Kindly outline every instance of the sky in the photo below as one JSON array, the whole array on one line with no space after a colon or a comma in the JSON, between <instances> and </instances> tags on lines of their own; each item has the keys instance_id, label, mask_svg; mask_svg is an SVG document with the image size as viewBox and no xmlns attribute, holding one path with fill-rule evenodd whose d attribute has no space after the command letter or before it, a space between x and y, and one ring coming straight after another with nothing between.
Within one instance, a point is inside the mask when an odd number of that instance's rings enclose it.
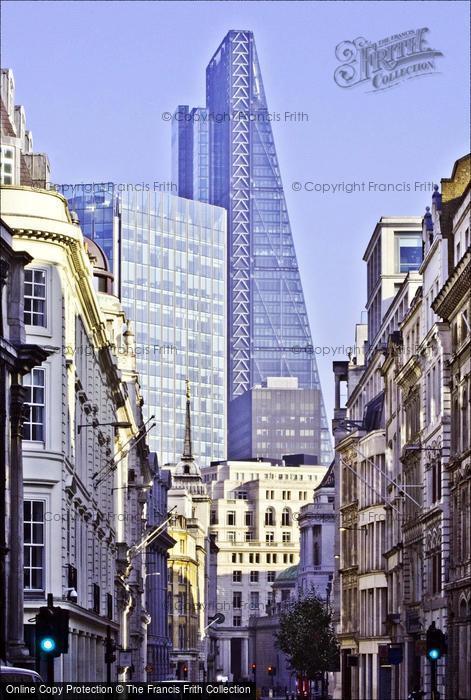
<instances>
[{"instance_id":1,"label":"sky","mask_svg":"<svg viewBox=\"0 0 471 700\"><path fill-rule=\"evenodd\" d=\"M226 33L233 28L253 30L272 124L329 420L333 410L332 360L346 359L345 348L353 344L355 323L365 320L366 270L362 257L375 225L381 216L423 215L431 197L431 184L450 176L455 160L469 152L469 6L467 2L387 2L84 2L15 2L7 0L2 3L2 66L14 70L17 104L24 104L36 151L49 154L53 183L101 182L138 183L170 183L171 124L162 116L180 104L205 105L205 67ZM362 37L372 42L427 27L426 44L444 55L434 58L435 72L400 81L395 87L378 91L363 83L342 89L333 78L340 63L334 51L339 44ZM345 185L359 183L354 192Z\"/></svg>"}]
</instances>

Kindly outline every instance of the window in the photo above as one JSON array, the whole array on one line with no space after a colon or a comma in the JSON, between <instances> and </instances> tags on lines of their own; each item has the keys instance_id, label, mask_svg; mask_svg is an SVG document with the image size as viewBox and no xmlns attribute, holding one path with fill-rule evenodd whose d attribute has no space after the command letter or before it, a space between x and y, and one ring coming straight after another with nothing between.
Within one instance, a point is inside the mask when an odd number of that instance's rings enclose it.
<instances>
[{"instance_id":1,"label":"window","mask_svg":"<svg viewBox=\"0 0 471 700\"><path fill-rule=\"evenodd\" d=\"M245 540L246 542L250 542L253 541L253 532L251 531L246 531L245 534Z\"/></svg>"},{"instance_id":2,"label":"window","mask_svg":"<svg viewBox=\"0 0 471 700\"><path fill-rule=\"evenodd\" d=\"M211 510L210 515L210 525L216 525L218 524L217 511L213 510Z\"/></svg>"},{"instance_id":3,"label":"window","mask_svg":"<svg viewBox=\"0 0 471 700\"><path fill-rule=\"evenodd\" d=\"M269 500L273 500L274 498L274 491L272 490L267 490L266 493L266 499Z\"/></svg>"},{"instance_id":4,"label":"window","mask_svg":"<svg viewBox=\"0 0 471 700\"><path fill-rule=\"evenodd\" d=\"M291 500L291 491L283 491L282 494L282 499L283 501L287 500Z\"/></svg>"},{"instance_id":5,"label":"window","mask_svg":"<svg viewBox=\"0 0 471 700\"><path fill-rule=\"evenodd\" d=\"M408 235L398 235L396 238L397 252L396 250L397 260L396 270L400 273L407 273L411 271L417 271L421 265L422 259L422 238L420 234L413 233Z\"/></svg>"},{"instance_id":6,"label":"window","mask_svg":"<svg viewBox=\"0 0 471 700\"><path fill-rule=\"evenodd\" d=\"M40 368L34 368L31 373L24 376L23 385L26 389L26 397L25 401L26 415L23 427L23 439L34 441L45 441L45 370Z\"/></svg>"},{"instance_id":7,"label":"window","mask_svg":"<svg viewBox=\"0 0 471 700\"><path fill-rule=\"evenodd\" d=\"M180 553L185 554L186 552L186 542L184 539L180 539L179 541Z\"/></svg>"},{"instance_id":8,"label":"window","mask_svg":"<svg viewBox=\"0 0 471 700\"><path fill-rule=\"evenodd\" d=\"M442 480L441 465L441 459L435 459L432 464L431 468L432 484L432 502L434 503L441 500L441 485Z\"/></svg>"},{"instance_id":9,"label":"window","mask_svg":"<svg viewBox=\"0 0 471 700\"><path fill-rule=\"evenodd\" d=\"M253 527L253 523L254 521L253 516L253 512L249 511L248 510L245 514L245 526L249 527Z\"/></svg>"},{"instance_id":10,"label":"window","mask_svg":"<svg viewBox=\"0 0 471 700\"><path fill-rule=\"evenodd\" d=\"M11 148L0 147L0 183L3 184L9 185L13 184L13 175L12 177L14 158L13 149Z\"/></svg>"},{"instance_id":11,"label":"window","mask_svg":"<svg viewBox=\"0 0 471 700\"><path fill-rule=\"evenodd\" d=\"M236 571L233 571L233 575L232 579L234 583L235 582L238 583L242 581L242 571L238 570L234 570Z\"/></svg>"},{"instance_id":12,"label":"window","mask_svg":"<svg viewBox=\"0 0 471 700\"><path fill-rule=\"evenodd\" d=\"M233 627L241 627L241 616L239 615L234 615L233 618Z\"/></svg>"},{"instance_id":13,"label":"window","mask_svg":"<svg viewBox=\"0 0 471 700\"><path fill-rule=\"evenodd\" d=\"M258 583L259 581L259 572L257 571L251 571L250 574L250 583Z\"/></svg>"},{"instance_id":14,"label":"window","mask_svg":"<svg viewBox=\"0 0 471 700\"><path fill-rule=\"evenodd\" d=\"M24 323L27 325L46 327L46 273L44 270L32 269L25 269L24 288Z\"/></svg>"},{"instance_id":15,"label":"window","mask_svg":"<svg viewBox=\"0 0 471 700\"><path fill-rule=\"evenodd\" d=\"M288 508L284 508L282 512L282 520L281 524L286 527L291 525L291 513L289 509Z\"/></svg>"},{"instance_id":16,"label":"window","mask_svg":"<svg viewBox=\"0 0 471 700\"><path fill-rule=\"evenodd\" d=\"M235 511L228 511L227 514L227 525L235 526L236 522L236 515Z\"/></svg>"},{"instance_id":17,"label":"window","mask_svg":"<svg viewBox=\"0 0 471 700\"><path fill-rule=\"evenodd\" d=\"M228 541L231 543L235 543L236 539L236 532L234 531L228 531L227 535L228 537Z\"/></svg>"},{"instance_id":18,"label":"window","mask_svg":"<svg viewBox=\"0 0 471 700\"><path fill-rule=\"evenodd\" d=\"M248 497L247 492L248 491L237 491L236 494L236 498L242 500L247 500Z\"/></svg>"},{"instance_id":19,"label":"window","mask_svg":"<svg viewBox=\"0 0 471 700\"><path fill-rule=\"evenodd\" d=\"M44 524L44 502L37 500L24 500L24 586L25 590L44 590L44 563L45 559L44 554L45 539Z\"/></svg>"},{"instance_id":20,"label":"window","mask_svg":"<svg viewBox=\"0 0 471 700\"><path fill-rule=\"evenodd\" d=\"M253 590L250 594L250 610L255 611L259 610L260 602L259 592Z\"/></svg>"},{"instance_id":21,"label":"window","mask_svg":"<svg viewBox=\"0 0 471 700\"><path fill-rule=\"evenodd\" d=\"M431 593L433 594L440 593L442 589L441 574L441 554L440 549L431 555Z\"/></svg>"},{"instance_id":22,"label":"window","mask_svg":"<svg viewBox=\"0 0 471 700\"><path fill-rule=\"evenodd\" d=\"M268 571L267 574L267 582L274 582L276 577L276 571Z\"/></svg>"},{"instance_id":23,"label":"window","mask_svg":"<svg viewBox=\"0 0 471 700\"><path fill-rule=\"evenodd\" d=\"M258 553L249 553L249 563L260 563L260 554Z\"/></svg>"},{"instance_id":24,"label":"window","mask_svg":"<svg viewBox=\"0 0 471 700\"><path fill-rule=\"evenodd\" d=\"M282 542L285 543L290 543L291 541L291 533L289 532L284 531L282 534Z\"/></svg>"},{"instance_id":25,"label":"window","mask_svg":"<svg viewBox=\"0 0 471 700\"><path fill-rule=\"evenodd\" d=\"M242 593L238 591L234 591L233 594L233 608L236 609L240 609L242 606Z\"/></svg>"},{"instance_id":26,"label":"window","mask_svg":"<svg viewBox=\"0 0 471 700\"><path fill-rule=\"evenodd\" d=\"M100 614L100 586L94 582L93 587L93 610L96 614Z\"/></svg>"},{"instance_id":27,"label":"window","mask_svg":"<svg viewBox=\"0 0 471 700\"><path fill-rule=\"evenodd\" d=\"M266 533L266 543L271 545L274 544L274 532L270 531Z\"/></svg>"},{"instance_id":28,"label":"window","mask_svg":"<svg viewBox=\"0 0 471 700\"><path fill-rule=\"evenodd\" d=\"M265 512L265 526L274 526L275 524L275 516L273 508L267 508Z\"/></svg>"}]
</instances>

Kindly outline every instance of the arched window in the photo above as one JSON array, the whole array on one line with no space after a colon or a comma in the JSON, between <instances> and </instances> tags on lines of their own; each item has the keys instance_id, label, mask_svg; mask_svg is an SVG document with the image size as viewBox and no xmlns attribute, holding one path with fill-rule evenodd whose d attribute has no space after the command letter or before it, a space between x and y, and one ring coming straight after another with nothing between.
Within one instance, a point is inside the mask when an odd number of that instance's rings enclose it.
<instances>
[{"instance_id":1,"label":"arched window","mask_svg":"<svg viewBox=\"0 0 471 700\"><path fill-rule=\"evenodd\" d=\"M270 507L266 509L265 514L265 526L274 526L275 524L275 518L274 509Z\"/></svg>"},{"instance_id":2,"label":"arched window","mask_svg":"<svg viewBox=\"0 0 471 700\"><path fill-rule=\"evenodd\" d=\"M285 507L282 512L282 526L291 526L292 522L291 512L289 508Z\"/></svg>"}]
</instances>

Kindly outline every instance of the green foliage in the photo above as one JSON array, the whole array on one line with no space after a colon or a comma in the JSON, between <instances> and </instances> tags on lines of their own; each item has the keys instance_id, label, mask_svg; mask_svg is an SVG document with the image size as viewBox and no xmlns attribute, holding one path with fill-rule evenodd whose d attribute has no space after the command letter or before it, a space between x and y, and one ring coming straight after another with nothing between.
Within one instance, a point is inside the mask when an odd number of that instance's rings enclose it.
<instances>
[{"instance_id":1,"label":"green foliage","mask_svg":"<svg viewBox=\"0 0 471 700\"><path fill-rule=\"evenodd\" d=\"M339 646L332 627L331 614L325 603L313 593L295 602L280 616L279 630L276 636L277 647L286 654L292 668L312 679L317 672L323 672L336 669L338 664Z\"/></svg>"}]
</instances>

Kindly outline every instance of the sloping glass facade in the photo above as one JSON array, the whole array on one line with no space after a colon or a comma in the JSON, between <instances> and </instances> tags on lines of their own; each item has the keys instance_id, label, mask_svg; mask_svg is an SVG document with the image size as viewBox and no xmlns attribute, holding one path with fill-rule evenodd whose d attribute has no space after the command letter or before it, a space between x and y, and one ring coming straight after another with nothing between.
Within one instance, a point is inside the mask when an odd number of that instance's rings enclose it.
<instances>
[{"instance_id":1,"label":"sloping glass facade","mask_svg":"<svg viewBox=\"0 0 471 700\"><path fill-rule=\"evenodd\" d=\"M226 456L226 410L227 396L225 363L226 347L226 214L221 208L155 191L117 192L115 186L77 186L68 200L70 209L77 212L84 234L97 241L114 262L115 283L126 315L133 321L134 344L147 417L155 414L157 426L148 436L151 449L157 452L161 464L178 462L184 437L185 417L185 379L191 383L194 451L203 465ZM63 188L63 195L71 194Z\"/></svg>"},{"instance_id":2,"label":"sloping glass facade","mask_svg":"<svg viewBox=\"0 0 471 700\"><path fill-rule=\"evenodd\" d=\"M230 31L210 61L206 73L206 103L209 132L209 201L228 210L228 338L229 358L228 392L229 396L229 458L233 453L231 446L231 401L263 382L269 377L297 377L301 389L320 389L320 382L276 151L253 34L248 31ZM321 439L321 462L329 465L332 457L330 435L322 399L319 406L312 405L313 412L320 411ZM184 135L180 142L181 149L192 149ZM246 416L248 422L255 420L252 412ZM273 453L266 456L278 457Z\"/></svg>"}]
</instances>

